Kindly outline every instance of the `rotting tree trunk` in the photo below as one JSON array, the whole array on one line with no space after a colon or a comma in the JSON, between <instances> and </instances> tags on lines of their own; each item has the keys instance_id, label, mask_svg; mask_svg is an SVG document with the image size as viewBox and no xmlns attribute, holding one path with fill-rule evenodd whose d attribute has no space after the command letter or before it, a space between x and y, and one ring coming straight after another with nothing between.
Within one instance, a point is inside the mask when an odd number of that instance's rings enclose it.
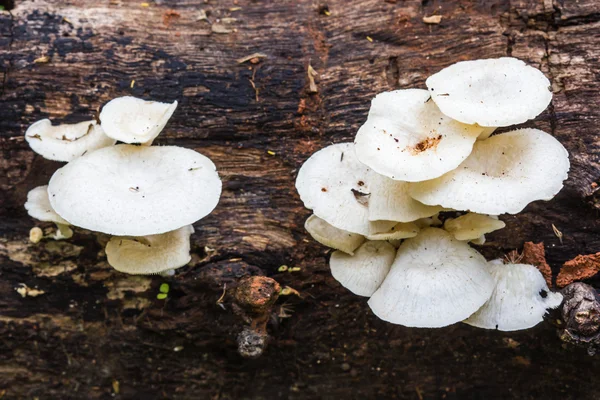
<instances>
[{"instance_id":1,"label":"rotting tree trunk","mask_svg":"<svg viewBox=\"0 0 600 400\"><path fill-rule=\"evenodd\" d=\"M329 275L326 249L308 239L302 224L308 215L294 191L295 171L310 154L332 142L350 141L366 115L372 95L392 88L423 87L426 76L458 60L512 55L540 68L551 79L555 95L550 109L526 126L538 127L556 136L570 151L572 167L565 189L551 202L535 202L519 215L502 217L508 228L491 235L482 252L491 259L531 241L546 243L547 259L556 277L560 264L576 256L600 251L599 199L594 192L600 182L600 5L596 0L482 1L275 1L157 0L145 6L138 0L17 0L15 9L0 14L0 65L4 74L0 96L0 190L0 392L6 398L74 399L119 398L127 399L354 398L597 398L599 362L578 349L564 347L549 324L516 333L489 332L460 324L437 330L407 329L377 320L362 300L342 288ZM35 155L21 138L26 126L43 117L69 122L85 120L110 99L123 94L181 103L157 144L175 144L198 150L214 160L224 181L224 193L215 213L198 223L193 238L193 262L172 278L126 276L109 268L102 251L106 239L78 229L73 240L30 245L26 236L35 223L22 208L27 191L46 182L59 165ZM244 325L227 302L217 305L225 284L247 274L269 276L301 293L279 299L269 325L271 344L260 359L244 360L237 353L236 337ZM22 298L14 289L20 284L45 291L41 296ZM158 286L166 280L172 285L168 301L157 300ZM317 71L317 93L309 93L308 64ZM436 13L444 16L439 25L424 25L421 17ZM267 55L257 63L236 61L257 51ZM300 272L277 272L281 264L302 268ZM564 234L562 245L552 231L552 223Z\"/></svg>"}]
</instances>

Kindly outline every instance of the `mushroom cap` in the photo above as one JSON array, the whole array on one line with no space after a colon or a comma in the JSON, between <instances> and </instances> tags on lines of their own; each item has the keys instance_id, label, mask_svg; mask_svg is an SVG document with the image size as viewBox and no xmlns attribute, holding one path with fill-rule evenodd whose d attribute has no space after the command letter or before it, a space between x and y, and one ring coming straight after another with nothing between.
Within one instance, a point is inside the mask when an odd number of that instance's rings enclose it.
<instances>
[{"instance_id":1,"label":"mushroom cap","mask_svg":"<svg viewBox=\"0 0 600 400\"><path fill-rule=\"evenodd\" d=\"M333 226L315 215L311 215L305 222L305 228L312 237L318 242L326 246L343 252L348 254L353 255L355 250L363 243L365 239L364 236L339 229Z\"/></svg>"},{"instance_id":2,"label":"mushroom cap","mask_svg":"<svg viewBox=\"0 0 600 400\"><path fill-rule=\"evenodd\" d=\"M474 213L468 213L453 219L448 219L444 224L444 229L451 233L457 240L470 240L477 244L481 244L475 241L479 240L483 235L503 228L506 226L504 222L493 216Z\"/></svg>"},{"instance_id":3,"label":"mushroom cap","mask_svg":"<svg viewBox=\"0 0 600 400\"><path fill-rule=\"evenodd\" d=\"M27 196L27 200L24 206L30 216L40 221L53 222L57 224L68 225L71 224L55 212L49 201L48 189L48 185L44 185L35 188L29 191Z\"/></svg>"},{"instance_id":4,"label":"mushroom cap","mask_svg":"<svg viewBox=\"0 0 600 400\"><path fill-rule=\"evenodd\" d=\"M439 206L426 205L412 198L408 192L409 186L408 182L393 180L385 176L373 172L370 176L370 187L371 193L368 204L368 212L369 220L374 221L382 220L404 222L411 222L423 218L429 217L443 210L443 208Z\"/></svg>"},{"instance_id":5,"label":"mushroom cap","mask_svg":"<svg viewBox=\"0 0 600 400\"><path fill-rule=\"evenodd\" d=\"M50 202L57 213L76 226L95 231L124 236L143 236L168 232L193 223L209 214L217 205L221 191L221 183L214 165L210 159L195 151L173 146L138 146L122 144L101 149L76 159L55 172L50 181L48 190Z\"/></svg>"},{"instance_id":6,"label":"mushroom cap","mask_svg":"<svg viewBox=\"0 0 600 400\"><path fill-rule=\"evenodd\" d=\"M138 237L123 237L115 236L110 239L106 246L106 253L109 264L118 271L130 274L157 274L184 266L191 260L190 251L190 236L194 231L193 226L187 225L175 230L161 234Z\"/></svg>"},{"instance_id":7,"label":"mushroom cap","mask_svg":"<svg viewBox=\"0 0 600 400\"><path fill-rule=\"evenodd\" d=\"M495 282L495 288L489 300L475 313L463 322L476 327L490 329L497 329L501 331L512 331L530 328L542 321L547 309L559 307L563 298L561 294L550 291L540 271L535 266L524 264L505 264L490 261L488 268Z\"/></svg>"},{"instance_id":8,"label":"mushroom cap","mask_svg":"<svg viewBox=\"0 0 600 400\"><path fill-rule=\"evenodd\" d=\"M405 240L398 250L396 257L389 273L379 288L373 295L368 303L375 315L386 321L410 327L443 327L463 320L475 312L490 298L494 285L493 281L487 269L487 263L483 256L473 249L465 242L456 240L447 232L438 228L427 228L419 233L415 238Z\"/></svg>"},{"instance_id":9,"label":"mushroom cap","mask_svg":"<svg viewBox=\"0 0 600 400\"><path fill-rule=\"evenodd\" d=\"M542 72L515 58L503 57L504 58L465 61L454 64L429 77L426 82L433 100L444 115L466 124L477 124L490 127L502 127L522 123L537 116L548 106L552 97L551 84Z\"/></svg>"},{"instance_id":10,"label":"mushroom cap","mask_svg":"<svg viewBox=\"0 0 600 400\"><path fill-rule=\"evenodd\" d=\"M100 120L103 128L108 136L125 143L135 143L150 144L160 133L174 112L178 104L176 100L173 104L145 100L129 96L114 98L104 106L100 114Z\"/></svg>"},{"instance_id":11,"label":"mushroom cap","mask_svg":"<svg viewBox=\"0 0 600 400\"><path fill-rule=\"evenodd\" d=\"M335 251L330 258L330 266L333 277L343 286L355 294L361 296L371 296L382 283L389 271L396 253L396 249L390 244L384 241L367 241L358 248L353 256L347 254L339 251Z\"/></svg>"},{"instance_id":12,"label":"mushroom cap","mask_svg":"<svg viewBox=\"0 0 600 400\"><path fill-rule=\"evenodd\" d=\"M483 130L480 126L463 124L443 115L433 101L428 101L430 94L424 89L408 89L381 93L373 99L367 120L360 128L355 139L356 152L358 159L378 173L396 180L414 182L436 178L457 167L471 152L473 144Z\"/></svg>"},{"instance_id":13,"label":"mushroom cap","mask_svg":"<svg viewBox=\"0 0 600 400\"><path fill-rule=\"evenodd\" d=\"M420 229L419 229L418 225L412 222L407 223L398 223L388 231L379 233L372 234L367 236L367 240L381 240L385 241L392 240L397 240L415 237L418 233Z\"/></svg>"},{"instance_id":14,"label":"mushroom cap","mask_svg":"<svg viewBox=\"0 0 600 400\"><path fill-rule=\"evenodd\" d=\"M387 231L399 222L407 222L436 213L438 208L423 205L406 195L406 187L377 174L358 160L352 143L342 143L329 146L314 153L301 167L296 182L296 188L305 206L313 211L315 215L337 228L350 232L365 235ZM371 216L372 211L377 218L387 215L398 219L392 221L381 219L374 220Z\"/></svg>"},{"instance_id":15,"label":"mushroom cap","mask_svg":"<svg viewBox=\"0 0 600 400\"><path fill-rule=\"evenodd\" d=\"M458 210L469 210L477 213L498 215L504 213L516 214L532 201L552 199L562 188L570 166L567 151L554 137L540 130L534 129L520 129L490 137L475 144L472 154L459 168L433 180L410 184L409 193L412 197L426 204L437 204Z\"/></svg>"},{"instance_id":16,"label":"mushroom cap","mask_svg":"<svg viewBox=\"0 0 600 400\"><path fill-rule=\"evenodd\" d=\"M74 124L65 124L53 126L49 119L43 119L32 124L27 130L25 134L25 138L32 150L50 160L68 162L89 152L105 147L114 145L117 141L109 137L105 134L101 126L94 121L86 121Z\"/></svg>"}]
</instances>

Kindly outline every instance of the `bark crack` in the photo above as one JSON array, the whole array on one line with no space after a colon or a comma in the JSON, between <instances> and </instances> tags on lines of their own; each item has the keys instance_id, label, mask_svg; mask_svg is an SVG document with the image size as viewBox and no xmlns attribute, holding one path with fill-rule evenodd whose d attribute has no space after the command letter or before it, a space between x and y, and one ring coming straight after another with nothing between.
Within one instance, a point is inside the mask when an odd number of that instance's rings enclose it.
<instances>
[{"instance_id":1,"label":"bark crack","mask_svg":"<svg viewBox=\"0 0 600 400\"><path fill-rule=\"evenodd\" d=\"M8 78L9 73L13 66L13 59L11 51L14 39L14 29L15 19L12 11L8 11L10 18L9 38L8 49L8 65L6 69L3 73L2 83L2 87L0 89L0 98L4 97L5 89Z\"/></svg>"}]
</instances>

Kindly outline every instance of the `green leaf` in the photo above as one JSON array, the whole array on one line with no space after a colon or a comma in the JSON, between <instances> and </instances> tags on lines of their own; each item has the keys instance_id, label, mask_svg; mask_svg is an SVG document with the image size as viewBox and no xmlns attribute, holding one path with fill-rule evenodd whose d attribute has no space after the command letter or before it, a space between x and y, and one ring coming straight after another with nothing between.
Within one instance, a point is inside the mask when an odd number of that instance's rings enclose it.
<instances>
[{"instance_id":1,"label":"green leaf","mask_svg":"<svg viewBox=\"0 0 600 400\"><path fill-rule=\"evenodd\" d=\"M160 293L157 295L157 299L162 300L166 299L169 296L165 293Z\"/></svg>"},{"instance_id":2,"label":"green leaf","mask_svg":"<svg viewBox=\"0 0 600 400\"><path fill-rule=\"evenodd\" d=\"M168 283L162 283L160 286L159 290L160 292L165 294L169 293L170 288Z\"/></svg>"}]
</instances>

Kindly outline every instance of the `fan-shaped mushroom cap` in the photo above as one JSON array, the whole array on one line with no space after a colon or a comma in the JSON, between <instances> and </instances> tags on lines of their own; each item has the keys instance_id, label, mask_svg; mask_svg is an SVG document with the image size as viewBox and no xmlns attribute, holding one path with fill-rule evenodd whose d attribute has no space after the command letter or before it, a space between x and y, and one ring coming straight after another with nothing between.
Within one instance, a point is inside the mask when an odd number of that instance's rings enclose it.
<instances>
[{"instance_id":1,"label":"fan-shaped mushroom cap","mask_svg":"<svg viewBox=\"0 0 600 400\"><path fill-rule=\"evenodd\" d=\"M113 99L104 106L100 114L101 123L107 135L124 143L139 143L150 145L163 129L177 107L177 101L171 104L152 101L147 101L130 96L126 96Z\"/></svg>"},{"instance_id":2,"label":"fan-shaped mushroom cap","mask_svg":"<svg viewBox=\"0 0 600 400\"><path fill-rule=\"evenodd\" d=\"M304 227L315 240L324 245L331 248L342 251L353 256L355 250L363 243L365 239L362 235L356 234L336 228L322 219L312 214L306 221Z\"/></svg>"},{"instance_id":3,"label":"fan-shaped mushroom cap","mask_svg":"<svg viewBox=\"0 0 600 400\"><path fill-rule=\"evenodd\" d=\"M412 198L408 193L409 183L407 182L393 180L382 175L373 172L370 176L370 187L371 193L368 204L368 212L369 220L374 221L382 220L404 222L411 222L421 218L429 217L443 210L441 206L435 206L425 205Z\"/></svg>"},{"instance_id":4,"label":"fan-shaped mushroom cap","mask_svg":"<svg viewBox=\"0 0 600 400\"><path fill-rule=\"evenodd\" d=\"M469 210L477 213L498 215L504 213L516 214L532 201L552 199L561 189L569 168L568 152L552 135L536 129L521 129L497 135L476 143L472 154L459 168L433 180L410 184L409 195L426 204L438 205L459 210Z\"/></svg>"},{"instance_id":5,"label":"fan-shaped mushroom cap","mask_svg":"<svg viewBox=\"0 0 600 400\"><path fill-rule=\"evenodd\" d=\"M436 178L455 168L470 154L474 142L483 129L479 126L463 124L453 120L440 112L435 103L428 101L429 94L426 90L416 89L408 89L381 93L373 99L367 120L360 128L355 139L355 148L358 159L378 173L396 180L415 182Z\"/></svg>"},{"instance_id":6,"label":"fan-shaped mushroom cap","mask_svg":"<svg viewBox=\"0 0 600 400\"><path fill-rule=\"evenodd\" d=\"M48 195L48 185L43 185L30 190L27 196L27 200L24 206L30 216L41 221L54 222L57 228L56 233L51 237L56 240L68 239L73 236L73 232L69 225L71 224L55 212L50 203Z\"/></svg>"},{"instance_id":7,"label":"fan-shaped mushroom cap","mask_svg":"<svg viewBox=\"0 0 600 400\"><path fill-rule=\"evenodd\" d=\"M443 327L463 320L479 309L489 298L494 287L493 280L487 270L485 258L465 242L456 240L447 232L438 228L427 228L419 233L415 238L405 240L398 250L396 258L389 273L380 287L373 295L368 303L375 315L386 321L411 327Z\"/></svg>"},{"instance_id":8,"label":"fan-shaped mushroom cap","mask_svg":"<svg viewBox=\"0 0 600 400\"><path fill-rule=\"evenodd\" d=\"M168 232L193 223L209 214L217 205L221 191L221 182L217 174L215 166L210 159L195 151L173 146L148 146L118 145L98 150L76 159L55 172L50 181L48 191L51 205L58 214L76 226L95 231L124 236L142 236Z\"/></svg>"},{"instance_id":9,"label":"fan-shaped mushroom cap","mask_svg":"<svg viewBox=\"0 0 600 400\"><path fill-rule=\"evenodd\" d=\"M444 229L451 233L457 240L470 240L475 241L485 234L501 229L505 227L505 223L496 217L492 216L474 213L468 213L454 219L447 219L444 225Z\"/></svg>"},{"instance_id":10,"label":"fan-shaped mushroom cap","mask_svg":"<svg viewBox=\"0 0 600 400\"><path fill-rule=\"evenodd\" d=\"M399 184L375 173L368 167L358 161L352 143L342 143L329 146L313 154L301 167L296 182L296 187L304 205L318 216L336 228L363 235L386 232L398 222L407 222L438 212L438 207L425 206L407 196L403 182ZM383 216L398 218L393 221L384 220Z\"/></svg>"},{"instance_id":11,"label":"fan-shaped mushroom cap","mask_svg":"<svg viewBox=\"0 0 600 400\"><path fill-rule=\"evenodd\" d=\"M495 281L495 288L490 298L478 311L463 322L470 325L487 329L497 329L503 331L512 331L530 328L542 321L547 309L558 307L562 301L562 295L550 291L540 271L535 266L524 264L505 264L495 262L488 265L489 270Z\"/></svg>"},{"instance_id":12,"label":"fan-shaped mushroom cap","mask_svg":"<svg viewBox=\"0 0 600 400\"><path fill-rule=\"evenodd\" d=\"M396 249L389 243L382 241L367 241L357 249L353 256L337 251L332 254L330 261L330 266L333 277L345 287L355 294L362 296L371 296L377 289L385 278L389 271L396 253Z\"/></svg>"},{"instance_id":13,"label":"fan-shaped mushroom cap","mask_svg":"<svg viewBox=\"0 0 600 400\"><path fill-rule=\"evenodd\" d=\"M43 119L32 124L27 130L25 134L25 139L33 150L47 159L57 161L63 161L68 162L88 152L105 147L114 145L116 141L105 134L101 126L94 121L89 121L73 124L65 124L53 126L49 119Z\"/></svg>"},{"instance_id":14,"label":"fan-shaped mushroom cap","mask_svg":"<svg viewBox=\"0 0 600 400\"><path fill-rule=\"evenodd\" d=\"M426 82L432 98L442 112L449 117L466 124L477 124L481 126L500 127L522 123L539 115L550 103L552 96L549 80L537 69L526 65L523 61L508 57L458 62L429 77Z\"/></svg>"},{"instance_id":15,"label":"fan-shaped mushroom cap","mask_svg":"<svg viewBox=\"0 0 600 400\"><path fill-rule=\"evenodd\" d=\"M415 223L409 222L411 223L399 223L386 232L377 233L367 236L367 240L381 240L385 241L392 240L397 240L414 237L419 233L419 227Z\"/></svg>"},{"instance_id":16,"label":"fan-shaped mushroom cap","mask_svg":"<svg viewBox=\"0 0 600 400\"><path fill-rule=\"evenodd\" d=\"M184 266L191 260L190 251L190 235L195 231L191 225L187 225L175 230L162 234L137 237L112 237L106 247L106 253L109 264L118 271L130 274L156 274L161 273Z\"/></svg>"},{"instance_id":17,"label":"fan-shaped mushroom cap","mask_svg":"<svg viewBox=\"0 0 600 400\"><path fill-rule=\"evenodd\" d=\"M50 203L48 193L48 185L44 185L35 188L29 191L27 196L27 200L24 206L30 216L38 220L43 221L66 225L70 225L70 223L56 213Z\"/></svg>"},{"instance_id":18,"label":"fan-shaped mushroom cap","mask_svg":"<svg viewBox=\"0 0 600 400\"><path fill-rule=\"evenodd\" d=\"M497 128L498 127L484 127L483 130L478 137L477 140L484 140L490 137L492 134Z\"/></svg>"}]
</instances>

